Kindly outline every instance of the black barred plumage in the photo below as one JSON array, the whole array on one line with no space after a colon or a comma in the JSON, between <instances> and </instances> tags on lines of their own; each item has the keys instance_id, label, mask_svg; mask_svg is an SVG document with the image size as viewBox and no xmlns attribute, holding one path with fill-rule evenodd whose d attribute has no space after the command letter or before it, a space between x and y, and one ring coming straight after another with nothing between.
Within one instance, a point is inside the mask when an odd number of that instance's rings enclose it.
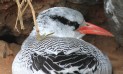
<instances>
[{"instance_id":1,"label":"black barred plumage","mask_svg":"<svg viewBox=\"0 0 123 74\"><path fill-rule=\"evenodd\" d=\"M35 53L31 56L33 58L30 60L33 60L32 66L29 68L33 68L32 67L38 71L38 70L42 70L44 72L48 74L50 73L50 70L54 70L58 73L66 68L75 67L73 66L78 66L78 71L76 71L76 70L74 71L80 73L79 70L83 69L87 67L88 68L93 68L91 67L95 66L94 70L92 70L92 74L93 73L97 70L98 62L94 56L93 58L93 55L82 54L78 54L74 53L74 52L68 55L66 55L62 52L58 53L57 55L51 54L44 56L39 55Z\"/></svg>"},{"instance_id":2,"label":"black barred plumage","mask_svg":"<svg viewBox=\"0 0 123 74\"><path fill-rule=\"evenodd\" d=\"M79 12L68 8L62 7L55 7L50 9L49 9L39 14L38 18L37 19L41 34L41 35L44 33L48 34L50 32L54 32L54 34L45 38L46 39L41 40L37 40L36 37L35 32L36 34L35 27L33 30L30 34L28 38L23 42L21 49L15 58L15 59L12 66L12 70L13 74L111 74L112 72L112 68L109 59L99 50L97 48L81 39L80 39L83 35L75 31L75 24L70 26L68 25L64 25L61 21L59 22L50 18L49 15L55 15L62 16L68 20L71 21L75 21L79 24L81 24L78 26L85 25L83 17L82 16ZM57 14L61 12L63 13L59 14ZM80 20L83 20L83 21L80 22ZM55 11L56 9L56 13ZM69 13L69 17L68 15Z\"/></svg>"}]
</instances>

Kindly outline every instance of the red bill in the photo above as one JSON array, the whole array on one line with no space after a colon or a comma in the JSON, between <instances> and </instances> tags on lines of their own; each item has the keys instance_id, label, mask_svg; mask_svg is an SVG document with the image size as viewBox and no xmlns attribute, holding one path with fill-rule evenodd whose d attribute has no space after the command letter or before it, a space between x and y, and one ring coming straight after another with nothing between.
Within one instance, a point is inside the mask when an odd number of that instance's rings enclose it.
<instances>
[{"instance_id":1,"label":"red bill","mask_svg":"<svg viewBox=\"0 0 123 74\"><path fill-rule=\"evenodd\" d=\"M113 34L112 34L108 31L100 27L90 23L86 22L87 25L85 26L80 27L77 31L78 31L83 34L91 34L98 35L109 36L113 37Z\"/></svg>"}]
</instances>

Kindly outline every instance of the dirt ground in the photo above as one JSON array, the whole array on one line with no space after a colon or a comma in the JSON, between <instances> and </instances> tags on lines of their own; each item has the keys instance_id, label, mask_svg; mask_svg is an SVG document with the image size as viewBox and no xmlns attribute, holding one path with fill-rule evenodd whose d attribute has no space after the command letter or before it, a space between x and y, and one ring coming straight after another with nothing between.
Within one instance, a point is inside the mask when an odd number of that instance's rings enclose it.
<instances>
[{"instance_id":1,"label":"dirt ground","mask_svg":"<svg viewBox=\"0 0 123 74\"><path fill-rule=\"evenodd\" d=\"M108 55L111 61L113 68L114 74L123 74L123 53L122 55L123 50L121 50L115 49L118 47L114 39L114 38L109 37L97 36L87 35L89 36L85 36L84 39L89 42L93 44L100 49L101 49L101 51ZM12 62L14 58L14 56L9 56L6 58L0 58L0 74L11 74L11 68Z\"/></svg>"}]
</instances>

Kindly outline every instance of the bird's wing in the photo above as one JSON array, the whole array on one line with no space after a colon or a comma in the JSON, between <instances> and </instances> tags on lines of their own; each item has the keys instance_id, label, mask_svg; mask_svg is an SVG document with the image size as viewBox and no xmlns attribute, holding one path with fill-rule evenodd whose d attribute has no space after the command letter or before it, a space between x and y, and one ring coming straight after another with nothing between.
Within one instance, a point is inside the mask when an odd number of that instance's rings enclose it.
<instances>
[{"instance_id":1,"label":"bird's wing","mask_svg":"<svg viewBox=\"0 0 123 74\"><path fill-rule=\"evenodd\" d=\"M24 46L29 46L27 47L23 47L24 49L23 55L28 56L29 56L29 67L33 72L37 72L40 71L47 74L51 73L51 74L55 72L56 73L74 73L72 74L78 73L82 74L80 73L87 74L85 73L91 74L95 73L99 74L101 73L97 73L97 71L104 72L104 74L109 74L111 73L106 73L108 69L107 69L109 65L108 66L109 62L102 62L104 61L108 60L107 59L97 48L90 44L82 40L71 38L63 38L53 37L49 37L42 41L33 42L36 41L32 39L32 41L26 43L26 40L24 44L27 44ZM21 59L23 59L24 60L22 56ZM29 52L24 52L27 51ZM101 66L100 64L101 61ZM31 54L28 54L29 53Z\"/></svg>"},{"instance_id":2,"label":"bird's wing","mask_svg":"<svg viewBox=\"0 0 123 74\"><path fill-rule=\"evenodd\" d=\"M33 62L32 61L31 69L35 69L37 71L42 70L44 73L49 74L52 72L50 71L54 71L56 73L74 73L72 74L77 73L82 73L86 72L84 73L91 71L92 73L96 71L98 64L98 60L97 62L96 58L91 55L83 54L77 54L74 52L70 54L66 55L62 52L56 55L52 54L44 56L40 55L39 55L35 53L31 56L33 58L31 58Z\"/></svg>"},{"instance_id":3,"label":"bird's wing","mask_svg":"<svg viewBox=\"0 0 123 74\"><path fill-rule=\"evenodd\" d=\"M45 42L46 43L47 41L47 44L45 44L46 49L42 52L46 52L48 54L39 54L40 51L36 52L35 51L32 55L31 53L31 60L32 60L30 68L33 70L38 71L42 70L44 73L49 74L50 72L61 73L89 73L89 72L92 73L96 71L98 64L98 62L96 58L92 55L90 49L91 51L91 46L89 49L88 43L84 42L86 41L81 41L81 40L68 38L64 39L63 37L63 39L55 38L48 38L50 39ZM40 43L36 44L39 45L39 46L36 47L39 47L40 45L38 44L42 44ZM42 49L41 47L40 50ZM59 54L54 54L57 53ZM95 49L94 47L93 49ZM49 48L51 49L48 49ZM89 53L91 54L88 54Z\"/></svg>"}]
</instances>

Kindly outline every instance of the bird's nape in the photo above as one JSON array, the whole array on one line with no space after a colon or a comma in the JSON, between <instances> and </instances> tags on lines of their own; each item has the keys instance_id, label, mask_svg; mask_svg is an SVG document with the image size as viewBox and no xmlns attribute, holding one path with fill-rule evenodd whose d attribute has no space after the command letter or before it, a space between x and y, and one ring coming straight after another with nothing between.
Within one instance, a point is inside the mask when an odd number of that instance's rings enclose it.
<instances>
[{"instance_id":1,"label":"bird's nape","mask_svg":"<svg viewBox=\"0 0 123 74\"><path fill-rule=\"evenodd\" d=\"M90 23L86 22L86 25L84 26L80 26L79 29L76 30L83 34L89 34L100 35L113 37L113 34L112 34L108 31L100 27Z\"/></svg>"}]
</instances>

